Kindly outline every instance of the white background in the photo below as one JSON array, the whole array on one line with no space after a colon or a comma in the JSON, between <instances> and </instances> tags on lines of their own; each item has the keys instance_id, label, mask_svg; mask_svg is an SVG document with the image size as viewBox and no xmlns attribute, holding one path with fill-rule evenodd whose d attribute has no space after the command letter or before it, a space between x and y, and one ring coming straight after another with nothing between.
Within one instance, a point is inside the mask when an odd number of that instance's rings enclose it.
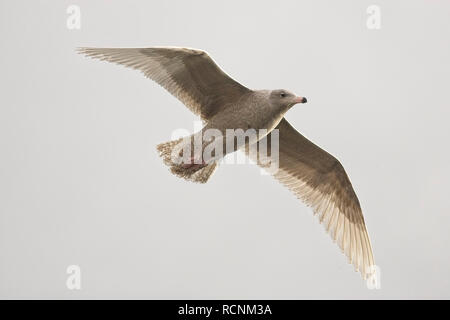
<instances>
[{"instance_id":1,"label":"white background","mask_svg":"<svg viewBox=\"0 0 450 320\"><path fill-rule=\"evenodd\" d=\"M449 216L449 110L450 2L444 1L178 1L0 1L0 87L0 298L249 298L258 299L337 298L450 298ZM376 261L381 269L381 290L369 290L307 208L273 178L260 175L259 168L249 165L222 165L206 185L191 184L170 174L155 151L156 144L169 140L174 129L191 128L196 117L176 99L136 71L79 56L73 50L79 46L118 47L143 47L164 45L187 46L206 50L227 73L251 89L285 88L308 98L309 102L291 109L286 118L302 133L341 160L360 199L373 246ZM82 267L82 289L71 291L66 288L66 267L73 264ZM73 3L81 8L81 30L66 29L67 7ZM366 8L372 3L381 7L381 30L368 30Z\"/></svg>"}]
</instances>

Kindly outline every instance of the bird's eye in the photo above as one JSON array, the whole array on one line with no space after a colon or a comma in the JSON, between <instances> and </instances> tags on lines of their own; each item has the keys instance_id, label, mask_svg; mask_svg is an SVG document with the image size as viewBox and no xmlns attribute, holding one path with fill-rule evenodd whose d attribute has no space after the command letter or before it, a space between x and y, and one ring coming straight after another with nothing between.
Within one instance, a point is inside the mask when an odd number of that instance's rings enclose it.
<instances>
[{"instance_id":1,"label":"bird's eye","mask_svg":"<svg viewBox=\"0 0 450 320\"><path fill-rule=\"evenodd\" d=\"M286 98L286 95L283 91L280 95L280 97L284 98L285 96Z\"/></svg>"}]
</instances>

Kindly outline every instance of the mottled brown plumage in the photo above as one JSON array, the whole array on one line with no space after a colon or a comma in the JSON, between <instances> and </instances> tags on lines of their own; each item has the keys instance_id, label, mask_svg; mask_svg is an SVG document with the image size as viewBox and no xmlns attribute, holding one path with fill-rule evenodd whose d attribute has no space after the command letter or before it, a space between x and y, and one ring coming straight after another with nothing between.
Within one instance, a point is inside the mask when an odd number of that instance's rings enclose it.
<instances>
[{"instance_id":1,"label":"mottled brown plumage","mask_svg":"<svg viewBox=\"0 0 450 320\"><path fill-rule=\"evenodd\" d=\"M226 129L267 129L269 133L275 128L279 130L279 170L273 173L274 177L312 208L321 222L354 266L365 278L373 273L374 260L369 238L358 199L344 169L337 159L311 142L294 129L284 118L285 113L295 104L306 102L305 98L298 97L285 90L251 90L238 83L221 70L205 51L195 49L168 47L155 47L153 48L80 48L79 52L91 57L124 65L142 71L144 75L161 85L204 120L205 126L199 134L208 129L217 129L224 133ZM217 167L217 161L190 166L174 163L172 153L182 139L161 144L157 148L161 156L173 173L188 180L205 183ZM248 156L265 168L268 159L263 159L263 153L251 154L248 145L238 145L233 151L244 147ZM270 146L272 133L255 143L259 146L263 142Z\"/></svg>"},{"instance_id":2,"label":"mottled brown plumage","mask_svg":"<svg viewBox=\"0 0 450 320\"><path fill-rule=\"evenodd\" d=\"M375 264L370 241L362 213L359 201L352 187L350 180L340 162L334 157L307 139L291 126L286 119L282 119L276 128L279 133L279 170L272 175L314 210L320 221L354 266L356 270L361 272L364 279L374 272L372 268ZM264 167L268 160L261 157L262 153L253 154L248 152L248 145L246 151L253 161ZM270 157L271 133L257 143L267 143L267 157Z\"/></svg>"}]
</instances>

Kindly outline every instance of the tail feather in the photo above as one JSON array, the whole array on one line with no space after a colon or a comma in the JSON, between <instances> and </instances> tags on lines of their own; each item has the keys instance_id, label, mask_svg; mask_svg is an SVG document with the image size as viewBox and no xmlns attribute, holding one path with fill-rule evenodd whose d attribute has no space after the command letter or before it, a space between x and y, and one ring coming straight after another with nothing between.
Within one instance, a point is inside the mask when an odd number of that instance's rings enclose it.
<instances>
[{"instance_id":1,"label":"tail feather","mask_svg":"<svg viewBox=\"0 0 450 320\"><path fill-rule=\"evenodd\" d=\"M157 145L157 149L165 164L169 167L171 172L175 175L189 181L200 183L206 183L217 167L218 164L217 161L212 162L204 166L199 165L195 166L187 166L182 163L177 163L173 161L173 156L174 148L178 146L181 143L183 143L183 138L167 142Z\"/></svg>"}]
</instances>

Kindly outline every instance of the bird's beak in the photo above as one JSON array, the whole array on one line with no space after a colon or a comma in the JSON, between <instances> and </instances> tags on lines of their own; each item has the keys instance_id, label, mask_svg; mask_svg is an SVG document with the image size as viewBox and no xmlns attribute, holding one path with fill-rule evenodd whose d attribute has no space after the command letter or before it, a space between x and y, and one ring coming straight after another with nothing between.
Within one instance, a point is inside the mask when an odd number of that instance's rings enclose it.
<instances>
[{"instance_id":1,"label":"bird's beak","mask_svg":"<svg viewBox=\"0 0 450 320\"><path fill-rule=\"evenodd\" d=\"M295 103L306 103L307 101L308 100L304 97L296 97L295 101L294 99Z\"/></svg>"}]
</instances>

